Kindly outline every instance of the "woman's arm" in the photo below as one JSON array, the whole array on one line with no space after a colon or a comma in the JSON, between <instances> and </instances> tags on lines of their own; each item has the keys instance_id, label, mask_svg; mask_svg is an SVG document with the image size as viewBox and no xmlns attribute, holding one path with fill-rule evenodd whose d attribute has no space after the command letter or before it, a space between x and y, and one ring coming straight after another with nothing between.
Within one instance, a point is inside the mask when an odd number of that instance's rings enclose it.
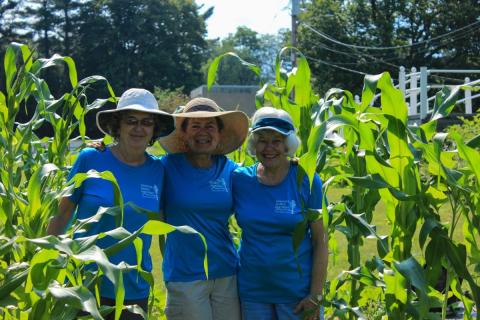
<instances>
[{"instance_id":1,"label":"woman's arm","mask_svg":"<svg viewBox=\"0 0 480 320\"><path fill-rule=\"evenodd\" d=\"M303 311L305 315L305 320L314 320L318 319L318 315L319 309L318 305L319 301L322 297L324 283L326 279L328 262L328 236L323 227L323 221L320 219L310 224L313 254L312 269L310 287L310 295L303 299L296 307L296 312L300 312Z\"/></svg>"},{"instance_id":2,"label":"woman's arm","mask_svg":"<svg viewBox=\"0 0 480 320\"><path fill-rule=\"evenodd\" d=\"M323 227L323 222L321 219L311 223L312 241L313 250L312 275L310 289L310 294L313 296L311 297L321 295L323 292L323 286L325 282L327 273L328 259L328 236Z\"/></svg>"},{"instance_id":3,"label":"woman's arm","mask_svg":"<svg viewBox=\"0 0 480 320\"><path fill-rule=\"evenodd\" d=\"M59 235L64 233L66 225L71 218L74 211L76 205L69 198L63 197L60 201L58 208L58 214L51 219L49 224L47 228L47 233L50 235Z\"/></svg>"}]
</instances>

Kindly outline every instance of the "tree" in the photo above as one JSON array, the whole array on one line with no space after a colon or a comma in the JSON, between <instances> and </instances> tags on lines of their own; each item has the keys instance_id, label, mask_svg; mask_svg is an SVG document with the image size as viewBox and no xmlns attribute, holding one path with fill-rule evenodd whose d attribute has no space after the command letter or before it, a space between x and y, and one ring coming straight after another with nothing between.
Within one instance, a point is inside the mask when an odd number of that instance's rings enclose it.
<instances>
[{"instance_id":1,"label":"tree","mask_svg":"<svg viewBox=\"0 0 480 320\"><path fill-rule=\"evenodd\" d=\"M78 15L79 9L82 5L81 1L77 0L55 0L55 6L57 18L59 22L58 29L58 36L63 46L62 51L64 55L72 55L72 36L74 32L74 26L78 19Z\"/></svg>"},{"instance_id":2,"label":"tree","mask_svg":"<svg viewBox=\"0 0 480 320\"><path fill-rule=\"evenodd\" d=\"M133 86L139 86L152 90L156 86L167 89L174 89L183 86L187 91L200 84L202 76L200 70L204 57L203 53L206 48L204 37L206 33L204 18L198 14L196 5L192 1L132 0L112 0L108 1L93 1L81 10L79 27L77 31L79 42L74 50L80 70L85 70L86 74L100 73L106 76L120 91Z\"/></svg>"},{"instance_id":3,"label":"tree","mask_svg":"<svg viewBox=\"0 0 480 320\"><path fill-rule=\"evenodd\" d=\"M333 86L347 88L360 86L364 73L379 73L386 70L396 75L400 66L410 67L431 66L439 68L466 68L479 63L480 49L480 22L477 18L480 14L480 7L478 1L442 0L360 0L348 1L319 0L305 2L298 30L299 48L310 60L316 84L325 90Z\"/></svg>"},{"instance_id":4,"label":"tree","mask_svg":"<svg viewBox=\"0 0 480 320\"><path fill-rule=\"evenodd\" d=\"M58 18L55 14L55 2L52 0L28 0L23 6L20 14L22 18L19 26L18 27L26 30L26 35L30 37L37 45L37 52L44 57L48 57L59 48L56 27L59 22Z\"/></svg>"},{"instance_id":5,"label":"tree","mask_svg":"<svg viewBox=\"0 0 480 320\"><path fill-rule=\"evenodd\" d=\"M274 78L274 64L275 56L284 44L284 36L282 32L279 35L259 34L255 31L241 25L234 33L221 40L218 39L210 41L210 50L209 54L210 58L209 62L204 67L205 76L209 64L218 56L228 52L233 52L246 61L257 65L261 67L263 81ZM217 75L217 83L225 85L258 85L258 80L255 74L241 65L234 59L222 59Z\"/></svg>"},{"instance_id":6,"label":"tree","mask_svg":"<svg viewBox=\"0 0 480 320\"><path fill-rule=\"evenodd\" d=\"M13 28L14 12L18 8L19 1L10 0L0 2L0 51L13 40L15 39L16 35Z\"/></svg>"}]
</instances>

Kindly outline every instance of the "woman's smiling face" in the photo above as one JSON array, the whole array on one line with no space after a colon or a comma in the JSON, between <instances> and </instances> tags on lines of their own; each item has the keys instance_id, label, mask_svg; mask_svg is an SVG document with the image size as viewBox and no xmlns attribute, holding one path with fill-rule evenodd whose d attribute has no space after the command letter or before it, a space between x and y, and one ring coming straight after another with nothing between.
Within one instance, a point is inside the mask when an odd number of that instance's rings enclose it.
<instances>
[{"instance_id":1,"label":"woman's smiling face","mask_svg":"<svg viewBox=\"0 0 480 320\"><path fill-rule=\"evenodd\" d=\"M255 133L256 137L255 148L255 153L258 160L266 167L274 167L278 166L285 161L286 157L287 148L285 142L285 136L276 131L272 130L260 130Z\"/></svg>"},{"instance_id":2,"label":"woman's smiling face","mask_svg":"<svg viewBox=\"0 0 480 320\"><path fill-rule=\"evenodd\" d=\"M121 115L119 131L119 137L118 139L119 143L129 148L139 149L143 147L144 151L148 146L154 134L155 122L154 116L148 113L136 111L131 111Z\"/></svg>"},{"instance_id":3,"label":"woman's smiling face","mask_svg":"<svg viewBox=\"0 0 480 320\"><path fill-rule=\"evenodd\" d=\"M220 140L220 133L219 129L218 124L215 118L191 118L184 121L188 121L185 131L185 140L187 145L190 152L197 154L213 154L217 147Z\"/></svg>"}]
</instances>

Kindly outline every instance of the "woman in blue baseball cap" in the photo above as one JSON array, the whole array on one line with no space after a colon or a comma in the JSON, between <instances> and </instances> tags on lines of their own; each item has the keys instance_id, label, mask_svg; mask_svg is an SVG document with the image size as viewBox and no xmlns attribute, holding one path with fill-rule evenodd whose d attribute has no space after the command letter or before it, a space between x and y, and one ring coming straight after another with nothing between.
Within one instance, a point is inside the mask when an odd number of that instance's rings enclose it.
<instances>
[{"instance_id":1,"label":"woman in blue baseball cap","mask_svg":"<svg viewBox=\"0 0 480 320\"><path fill-rule=\"evenodd\" d=\"M323 287L326 276L328 257L328 239L321 220L308 223L305 227L305 236L295 253L293 249L293 234L297 224L305 220L306 209L320 209L322 205L322 184L318 174L314 176L311 190L309 178L305 176L299 185L297 181L298 164L292 160L299 145L299 139L296 134L291 117L287 112L269 107L262 107L253 116L248 143L248 153L257 157L258 163L251 166L236 169L232 176L232 185L236 217L239 225L242 229L242 238L239 252L240 260L239 270L237 275L242 315L243 320L300 319L307 319L311 320L319 318L319 303L322 298Z\"/></svg>"}]
</instances>

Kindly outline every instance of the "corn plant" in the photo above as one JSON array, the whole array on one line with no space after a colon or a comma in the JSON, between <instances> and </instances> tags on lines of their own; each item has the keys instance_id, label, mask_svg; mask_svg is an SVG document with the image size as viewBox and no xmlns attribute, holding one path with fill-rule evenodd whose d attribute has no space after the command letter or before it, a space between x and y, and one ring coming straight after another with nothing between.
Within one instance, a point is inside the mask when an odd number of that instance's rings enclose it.
<instances>
[{"instance_id":1,"label":"corn plant","mask_svg":"<svg viewBox=\"0 0 480 320\"><path fill-rule=\"evenodd\" d=\"M67 183L66 176L78 150L70 150L71 136L78 127L81 140L86 141L85 116L89 111L103 106L107 101L116 102L116 97L107 80L100 76L92 76L78 81L75 63L71 58L55 55L48 59L34 59L34 53L25 45L13 43L6 50L4 64L6 84L5 91L0 91L0 187L0 316L4 319L75 319L81 310L95 319L102 319L107 314L113 312L118 320L124 308L124 293L122 273L135 269L153 287L154 282L151 274L141 269L142 242L138 234L163 235L176 230L189 233L197 233L191 227L174 227L152 218L157 215L129 203L124 204L114 176L109 171L80 173ZM45 236L50 217L56 213L59 198L67 196L86 179L105 179L115 186L115 207L101 209L89 219L75 221L64 236ZM42 71L53 66L66 66L72 89L57 99L52 95L46 82L42 77ZM88 229L100 220L103 215L113 215L118 224L116 229L103 233L81 238L72 238L75 231ZM143 227L132 233L122 227L124 205L130 205L138 212L151 218ZM108 278L115 286L116 305L112 307L99 305L99 284L102 277ZM132 242L136 249L138 264L133 266L123 263L116 265L111 263L108 258ZM104 83L109 94L106 98L89 101L86 93L89 87L97 83ZM34 106L34 112L26 123L18 123L16 119L21 107ZM53 137L39 138L34 131L46 122L52 125ZM119 242L107 248L99 248L95 241L107 236L115 238ZM131 312L147 317L143 310L135 306L129 308ZM205 270L208 276L208 265L206 255L204 261Z\"/></svg>"},{"instance_id":2,"label":"corn plant","mask_svg":"<svg viewBox=\"0 0 480 320\"><path fill-rule=\"evenodd\" d=\"M349 91L333 88L321 97L312 91L309 66L304 56L299 51L297 66L289 72L282 69L282 54L296 48L283 48L276 60L276 77L273 83L260 83L256 101L258 107L268 105L286 110L292 117L303 142L298 154L303 172L310 177L317 171L324 179L324 195L331 185L339 185L350 190L339 203L325 203L321 214L306 215L306 219L322 219L329 231L331 248L337 247L332 234L339 232L346 236L349 268L330 282L327 288L326 314L342 318L370 317L379 318L386 316L393 319L427 319L438 317L429 312L432 307L442 307L442 319L446 318L447 298L454 295L461 299L466 309L465 317L469 319L474 304L478 310L480 305L478 279L479 241L478 237L479 219L478 164L479 152L473 148L478 144L478 137L465 144L459 136L453 136L457 149L447 150L443 143L445 135L436 132L437 120L448 115L454 106L459 87L452 90L445 88L437 94L433 113L429 121L418 127L409 127L407 107L401 91L395 88L388 73L366 76L361 101L357 104ZM371 220L379 203L385 207L385 216L390 226L389 234L379 235ZM210 66L208 85L213 85L218 64L226 57L233 57L259 75L254 66L229 53L218 57ZM377 238L377 256L360 258L365 237ZM452 223L448 226L439 215L440 207L449 203L452 209ZM461 214L463 218L464 243L458 243L452 238ZM444 293L435 289L445 268L447 276ZM421 256L413 252L413 243L417 240L422 251ZM461 279L467 283L471 296L465 294ZM378 300L377 307L372 311L371 300ZM293 247L297 238L303 239L303 233L294 237ZM469 86L475 91L479 86Z\"/></svg>"}]
</instances>

